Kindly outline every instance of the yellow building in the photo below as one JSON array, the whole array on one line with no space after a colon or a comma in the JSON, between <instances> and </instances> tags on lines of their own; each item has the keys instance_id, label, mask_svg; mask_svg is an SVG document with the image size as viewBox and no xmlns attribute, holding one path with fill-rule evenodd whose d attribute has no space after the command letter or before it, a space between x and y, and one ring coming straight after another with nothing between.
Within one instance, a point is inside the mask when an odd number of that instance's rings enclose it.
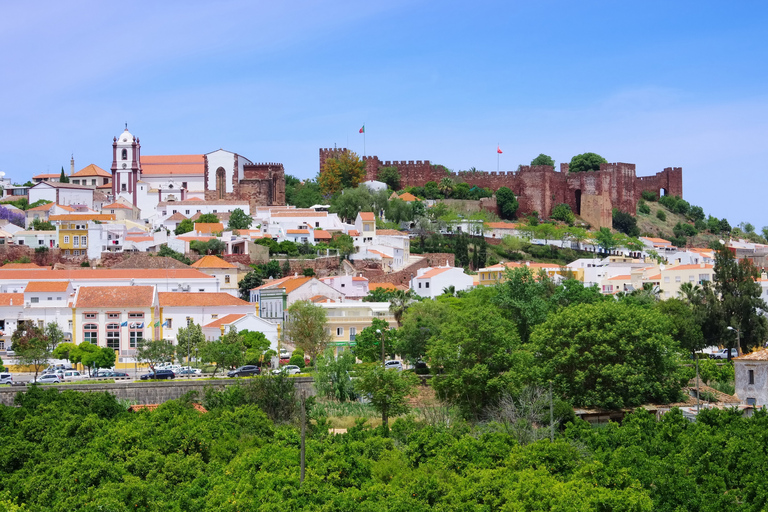
<instances>
[{"instance_id":1,"label":"yellow building","mask_svg":"<svg viewBox=\"0 0 768 512\"><path fill-rule=\"evenodd\" d=\"M537 274L542 270L546 273L549 278L553 279L559 276L561 278L572 278L583 282L584 276L583 268L574 270L561 265L530 262L506 262L477 270L479 277L478 282L480 286L485 286L494 285L504 281L506 270L516 268L528 267L532 273Z\"/></svg>"},{"instance_id":2,"label":"yellow building","mask_svg":"<svg viewBox=\"0 0 768 512\"><path fill-rule=\"evenodd\" d=\"M64 214L60 215L51 215L49 220L57 226L58 232L58 244L63 256L86 256L88 247L89 236L88 235L88 228L89 222L97 221L102 222L113 221L116 216L109 214Z\"/></svg>"},{"instance_id":3,"label":"yellow building","mask_svg":"<svg viewBox=\"0 0 768 512\"><path fill-rule=\"evenodd\" d=\"M332 337L329 346L333 347L336 355L354 346L356 336L364 329L371 326L374 318L378 318L387 322L391 328L397 327L394 317L389 308L389 302L321 302L317 304L326 310L327 318L327 329Z\"/></svg>"}]
</instances>

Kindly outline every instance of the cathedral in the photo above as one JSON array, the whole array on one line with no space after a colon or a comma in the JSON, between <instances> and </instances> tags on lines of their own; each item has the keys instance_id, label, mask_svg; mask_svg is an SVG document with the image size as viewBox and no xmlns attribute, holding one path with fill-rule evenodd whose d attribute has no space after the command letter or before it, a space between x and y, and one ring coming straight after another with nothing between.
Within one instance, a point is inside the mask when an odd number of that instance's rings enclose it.
<instances>
[{"instance_id":1,"label":"cathedral","mask_svg":"<svg viewBox=\"0 0 768 512\"><path fill-rule=\"evenodd\" d=\"M129 132L126 125L125 131L118 137L113 138L112 187L112 201L122 198L140 209L142 218L149 218L155 211L159 203L190 200L248 202L252 211L258 206L279 206L285 204L285 181L283 165L278 163L254 163L241 155L221 149L206 154L190 155L160 155L142 156L140 141Z\"/></svg>"}]
</instances>

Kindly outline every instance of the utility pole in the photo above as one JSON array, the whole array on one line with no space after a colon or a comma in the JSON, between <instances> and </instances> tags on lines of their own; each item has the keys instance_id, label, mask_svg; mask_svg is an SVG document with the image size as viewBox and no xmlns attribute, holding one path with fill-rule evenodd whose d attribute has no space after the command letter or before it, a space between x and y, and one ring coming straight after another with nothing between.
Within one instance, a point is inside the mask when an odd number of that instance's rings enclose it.
<instances>
[{"instance_id":1,"label":"utility pole","mask_svg":"<svg viewBox=\"0 0 768 512\"><path fill-rule=\"evenodd\" d=\"M549 391L550 413L550 439L552 443L554 440L554 432L553 409L553 401L552 386L552 382L550 379L549 384Z\"/></svg>"},{"instance_id":2,"label":"utility pole","mask_svg":"<svg viewBox=\"0 0 768 512\"><path fill-rule=\"evenodd\" d=\"M305 477L305 448L306 426L306 407L305 409L306 398L305 391L302 391L300 400L301 406L301 436L300 459L300 486L303 482Z\"/></svg>"},{"instance_id":3,"label":"utility pole","mask_svg":"<svg viewBox=\"0 0 768 512\"><path fill-rule=\"evenodd\" d=\"M381 329L377 329L377 333L381 335L381 357L382 365L385 365L386 360L385 357L385 332L387 331L382 331Z\"/></svg>"}]
</instances>

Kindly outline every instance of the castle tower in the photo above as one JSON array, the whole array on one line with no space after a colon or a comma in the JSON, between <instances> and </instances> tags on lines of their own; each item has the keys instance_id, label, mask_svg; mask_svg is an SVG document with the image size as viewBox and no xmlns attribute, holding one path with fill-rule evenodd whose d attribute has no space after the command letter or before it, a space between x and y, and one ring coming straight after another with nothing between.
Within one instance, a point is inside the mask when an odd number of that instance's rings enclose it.
<instances>
[{"instance_id":1,"label":"castle tower","mask_svg":"<svg viewBox=\"0 0 768 512\"><path fill-rule=\"evenodd\" d=\"M112 191L114 200L121 196L135 206L137 205L136 184L141 179L140 158L140 148L139 139L135 137L128 131L126 122L126 127L123 133L118 137L113 138L113 162L111 167L112 177Z\"/></svg>"}]
</instances>

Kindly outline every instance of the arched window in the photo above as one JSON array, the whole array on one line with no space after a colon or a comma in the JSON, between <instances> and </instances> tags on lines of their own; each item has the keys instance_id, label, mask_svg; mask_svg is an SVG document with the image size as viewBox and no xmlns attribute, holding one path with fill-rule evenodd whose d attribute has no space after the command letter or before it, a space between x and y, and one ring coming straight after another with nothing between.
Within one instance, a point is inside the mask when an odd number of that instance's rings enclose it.
<instances>
[{"instance_id":1,"label":"arched window","mask_svg":"<svg viewBox=\"0 0 768 512\"><path fill-rule=\"evenodd\" d=\"M108 348L119 350L120 346L120 327L119 323L111 323L106 326L106 344Z\"/></svg>"},{"instance_id":2,"label":"arched window","mask_svg":"<svg viewBox=\"0 0 768 512\"><path fill-rule=\"evenodd\" d=\"M221 167L219 167L216 172L216 185L217 195L218 199L224 199L224 195L226 192L226 179L225 170Z\"/></svg>"},{"instance_id":3,"label":"arched window","mask_svg":"<svg viewBox=\"0 0 768 512\"><path fill-rule=\"evenodd\" d=\"M127 149L122 149L122 160L127 160Z\"/></svg>"},{"instance_id":4,"label":"arched window","mask_svg":"<svg viewBox=\"0 0 768 512\"><path fill-rule=\"evenodd\" d=\"M83 336L84 341L96 345L98 344L98 324L85 324L83 328L84 332L84 338Z\"/></svg>"}]
</instances>

